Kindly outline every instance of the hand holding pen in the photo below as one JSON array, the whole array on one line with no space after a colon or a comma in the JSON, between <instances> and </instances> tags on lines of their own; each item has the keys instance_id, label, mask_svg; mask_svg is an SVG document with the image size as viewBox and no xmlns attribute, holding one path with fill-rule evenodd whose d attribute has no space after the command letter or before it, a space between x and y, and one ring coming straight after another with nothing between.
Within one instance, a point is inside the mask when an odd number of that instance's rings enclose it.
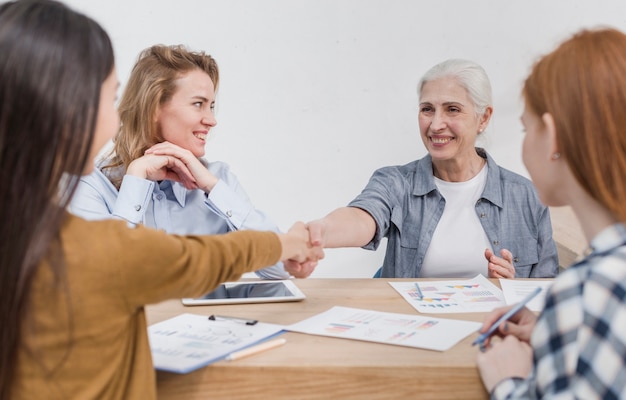
<instances>
[{"instance_id":1,"label":"hand holding pen","mask_svg":"<svg viewBox=\"0 0 626 400\"><path fill-rule=\"evenodd\" d=\"M473 345L480 344L481 350L489 345L490 337L495 334L501 337L508 335L512 335L525 342L529 342L531 333L534 328L537 318L535 314L524 306L542 290L538 287L520 302L512 306L500 308L495 310L487 316L480 330L481 335L471 344Z\"/></svg>"}]
</instances>

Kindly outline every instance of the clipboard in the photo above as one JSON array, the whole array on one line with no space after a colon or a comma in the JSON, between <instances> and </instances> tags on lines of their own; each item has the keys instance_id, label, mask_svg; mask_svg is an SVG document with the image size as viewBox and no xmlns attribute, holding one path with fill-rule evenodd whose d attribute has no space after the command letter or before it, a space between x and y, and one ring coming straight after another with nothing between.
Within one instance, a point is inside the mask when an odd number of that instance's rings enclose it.
<instances>
[{"instance_id":1,"label":"clipboard","mask_svg":"<svg viewBox=\"0 0 626 400\"><path fill-rule=\"evenodd\" d=\"M185 374L226 358L230 354L248 347L270 338L284 333L284 326L255 321L251 325L248 320L220 316L211 319L207 316L185 313L164 321L148 326L148 333L153 362L155 369L181 374Z\"/></svg>"}]
</instances>

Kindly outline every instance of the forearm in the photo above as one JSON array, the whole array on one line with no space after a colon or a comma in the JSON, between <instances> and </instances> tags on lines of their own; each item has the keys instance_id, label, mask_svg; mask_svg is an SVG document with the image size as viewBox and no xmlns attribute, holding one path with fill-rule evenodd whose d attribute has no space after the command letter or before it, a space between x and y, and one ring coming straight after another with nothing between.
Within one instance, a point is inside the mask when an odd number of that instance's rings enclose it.
<instances>
[{"instance_id":1,"label":"forearm","mask_svg":"<svg viewBox=\"0 0 626 400\"><path fill-rule=\"evenodd\" d=\"M376 223L370 214L361 209L354 207L343 207L335 210L319 221L322 225L325 233L324 238L324 247L328 248L351 247L360 247L364 246L371 241L374 236L376 229Z\"/></svg>"}]
</instances>

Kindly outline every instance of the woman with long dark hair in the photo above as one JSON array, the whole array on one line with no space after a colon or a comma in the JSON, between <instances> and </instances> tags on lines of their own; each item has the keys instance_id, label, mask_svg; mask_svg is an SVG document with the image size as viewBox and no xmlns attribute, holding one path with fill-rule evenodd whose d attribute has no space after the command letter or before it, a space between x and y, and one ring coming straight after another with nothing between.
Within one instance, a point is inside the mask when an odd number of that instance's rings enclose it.
<instances>
[{"instance_id":1,"label":"woman with long dark hair","mask_svg":"<svg viewBox=\"0 0 626 400\"><path fill-rule=\"evenodd\" d=\"M174 298L200 296L224 281L237 279L243 274L292 258L303 261L323 256L320 250L307 246L308 233L300 222L286 234L245 231L216 236L178 237L141 227L131 229L122 221L89 222L66 213L66 209L81 175L91 172L94 158L103 144L114 135L120 123L114 104L118 85L110 39L97 23L57 2L46 0L23 0L0 5L0 176L4 186L0 205L0 398L31 399L105 398L109 399L156 398L156 388L147 335L144 305ZM158 167L164 170L180 168L175 159L165 157Z\"/></svg>"}]
</instances>

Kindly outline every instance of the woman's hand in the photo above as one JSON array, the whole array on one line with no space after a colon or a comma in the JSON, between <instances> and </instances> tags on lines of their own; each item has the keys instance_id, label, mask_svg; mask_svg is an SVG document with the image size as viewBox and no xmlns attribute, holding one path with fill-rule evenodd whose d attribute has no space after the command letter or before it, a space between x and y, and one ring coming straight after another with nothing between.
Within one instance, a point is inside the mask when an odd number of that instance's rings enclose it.
<instances>
[{"instance_id":1,"label":"woman's hand","mask_svg":"<svg viewBox=\"0 0 626 400\"><path fill-rule=\"evenodd\" d=\"M279 234L280 239L283 246L283 252L281 258L287 266L289 262L301 264L308 262L313 262L317 263L318 260L324 258L324 253L321 246L312 246L309 240L309 233L303 222L296 222L289 230L286 234ZM306 276L312 272L311 269Z\"/></svg>"},{"instance_id":2,"label":"woman's hand","mask_svg":"<svg viewBox=\"0 0 626 400\"><path fill-rule=\"evenodd\" d=\"M497 257L491 249L485 249L484 255L488 263L488 278L502 278L513 279L515 276L515 268L513 264L513 255L509 250L503 249L500 251L502 257Z\"/></svg>"},{"instance_id":3,"label":"woman's hand","mask_svg":"<svg viewBox=\"0 0 626 400\"><path fill-rule=\"evenodd\" d=\"M126 174L153 181L170 180L180 182L189 189L198 187L196 181L192 173L182 161L175 157L167 155L161 155L147 154L132 161L127 169Z\"/></svg>"},{"instance_id":4,"label":"woman's hand","mask_svg":"<svg viewBox=\"0 0 626 400\"><path fill-rule=\"evenodd\" d=\"M500 325L493 334L500 337L513 336L519 340L529 343L531 334L535 326L537 318L535 314L527 308L524 307L505 322ZM514 305L498 308L495 309L487 315L478 333L484 333L503 315L511 309ZM489 338L484 342L485 348L489 346L491 338Z\"/></svg>"},{"instance_id":5,"label":"woman's hand","mask_svg":"<svg viewBox=\"0 0 626 400\"><path fill-rule=\"evenodd\" d=\"M519 340L513 336L507 336L501 341L488 348L483 352L477 353L477 363L483 383L487 391L491 393L494 387L500 382L505 379L514 377L527 378L532 369L532 348L528 343Z\"/></svg>"},{"instance_id":6,"label":"woman's hand","mask_svg":"<svg viewBox=\"0 0 626 400\"><path fill-rule=\"evenodd\" d=\"M219 179L207 169L198 158L193 155L190 151L166 141L165 142L159 143L149 148L145 153L146 155L167 156L176 158L184 164L187 170L192 177L195 183L194 187L185 187L188 189L192 189L199 188L206 192L210 192L217 183Z\"/></svg>"}]
</instances>

